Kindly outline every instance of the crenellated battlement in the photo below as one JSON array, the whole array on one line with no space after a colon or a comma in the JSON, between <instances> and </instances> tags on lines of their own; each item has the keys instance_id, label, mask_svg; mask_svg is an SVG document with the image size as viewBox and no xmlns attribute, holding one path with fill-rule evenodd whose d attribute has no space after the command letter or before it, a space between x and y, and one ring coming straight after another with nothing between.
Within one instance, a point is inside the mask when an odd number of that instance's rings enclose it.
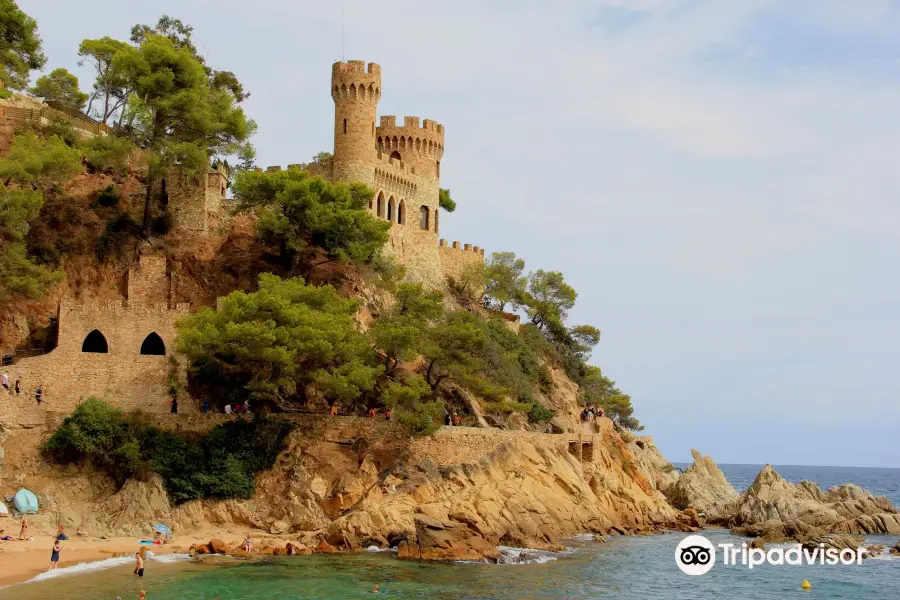
<instances>
[{"instance_id":1,"label":"crenellated battlement","mask_svg":"<svg viewBox=\"0 0 900 600\"><path fill-rule=\"evenodd\" d=\"M448 250L459 250L463 252L471 252L477 255L484 256L485 252L483 248L467 243L462 244L458 241L453 241L452 246L448 246L448 243L446 239L439 239L439 247Z\"/></svg>"},{"instance_id":2,"label":"crenellated battlement","mask_svg":"<svg viewBox=\"0 0 900 600\"><path fill-rule=\"evenodd\" d=\"M403 152L410 151L428 156L439 161L444 151L444 126L430 119L421 120L414 116L405 116L402 125L398 126L396 116L388 115L380 117L380 123L376 130L376 142L378 150L389 154L394 151Z\"/></svg>"},{"instance_id":3,"label":"crenellated battlement","mask_svg":"<svg viewBox=\"0 0 900 600\"><path fill-rule=\"evenodd\" d=\"M381 94L381 67L375 63L369 63L367 69L365 61L349 61L345 63L339 62L333 64L331 85L332 91L332 97L335 102L344 101L364 101L377 103Z\"/></svg>"}]
</instances>

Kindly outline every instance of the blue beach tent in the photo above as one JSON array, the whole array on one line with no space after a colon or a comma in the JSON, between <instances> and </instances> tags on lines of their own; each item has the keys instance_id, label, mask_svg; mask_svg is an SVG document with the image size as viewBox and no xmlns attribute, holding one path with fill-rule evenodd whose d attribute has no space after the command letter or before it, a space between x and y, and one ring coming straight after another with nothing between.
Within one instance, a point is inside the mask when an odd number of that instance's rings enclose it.
<instances>
[{"instance_id":1,"label":"blue beach tent","mask_svg":"<svg viewBox=\"0 0 900 600\"><path fill-rule=\"evenodd\" d=\"M32 492L26 489L22 488L14 496L14 506L18 512L27 514L29 513L36 514L38 510L38 501L36 495Z\"/></svg>"}]
</instances>

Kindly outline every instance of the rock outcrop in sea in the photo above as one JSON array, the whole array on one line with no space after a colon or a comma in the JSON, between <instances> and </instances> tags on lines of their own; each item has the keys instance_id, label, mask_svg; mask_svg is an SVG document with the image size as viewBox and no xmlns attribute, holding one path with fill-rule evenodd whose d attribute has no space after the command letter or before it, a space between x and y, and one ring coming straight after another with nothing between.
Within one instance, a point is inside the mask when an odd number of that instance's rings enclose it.
<instances>
[{"instance_id":1,"label":"rock outcrop in sea","mask_svg":"<svg viewBox=\"0 0 900 600\"><path fill-rule=\"evenodd\" d=\"M692 449L693 463L673 485L666 490L665 495L672 506L681 510L692 509L708 520L714 520L723 516L729 505L738 498L738 494L714 461L709 457L704 457L696 450Z\"/></svg>"},{"instance_id":2,"label":"rock outcrop in sea","mask_svg":"<svg viewBox=\"0 0 900 600\"><path fill-rule=\"evenodd\" d=\"M792 484L781 477L770 465L766 465L759 473L751 486L738 498L727 506L716 522L731 528L734 534L762 538L768 541L787 540L791 539L803 541L827 534L900 534L900 514L885 496L876 497L854 484L846 484L823 491L814 483L808 481Z\"/></svg>"}]
</instances>

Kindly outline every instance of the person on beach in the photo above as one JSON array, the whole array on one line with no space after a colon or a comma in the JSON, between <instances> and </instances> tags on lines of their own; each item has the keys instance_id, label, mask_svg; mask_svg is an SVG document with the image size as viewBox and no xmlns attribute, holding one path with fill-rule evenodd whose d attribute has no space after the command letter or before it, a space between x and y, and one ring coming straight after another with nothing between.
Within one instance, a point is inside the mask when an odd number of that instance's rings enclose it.
<instances>
[{"instance_id":1,"label":"person on beach","mask_svg":"<svg viewBox=\"0 0 900 600\"><path fill-rule=\"evenodd\" d=\"M210 407L210 402L208 397L205 397L202 406L202 412L205 413L209 413Z\"/></svg>"},{"instance_id":2,"label":"person on beach","mask_svg":"<svg viewBox=\"0 0 900 600\"><path fill-rule=\"evenodd\" d=\"M232 414L232 408L230 403L227 403L224 408L224 413L227 414Z\"/></svg>"},{"instance_id":3,"label":"person on beach","mask_svg":"<svg viewBox=\"0 0 900 600\"><path fill-rule=\"evenodd\" d=\"M67 536L64 532L64 525L60 524L58 528L58 531L56 536L56 540L61 540L59 541L68 540Z\"/></svg>"},{"instance_id":4,"label":"person on beach","mask_svg":"<svg viewBox=\"0 0 900 600\"><path fill-rule=\"evenodd\" d=\"M245 400L243 406L243 412L247 414L251 413L250 409L249 400Z\"/></svg>"},{"instance_id":5,"label":"person on beach","mask_svg":"<svg viewBox=\"0 0 900 600\"><path fill-rule=\"evenodd\" d=\"M330 410L330 415L335 417L338 413L338 407L336 403L333 403Z\"/></svg>"},{"instance_id":6,"label":"person on beach","mask_svg":"<svg viewBox=\"0 0 900 600\"><path fill-rule=\"evenodd\" d=\"M135 553L136 562L136 566L134 572L134 574L138 575L139 577L143 577L144 573L144 564L143 557L140 551Z\"/></svg>"},{"instance_id":7,"label":"person on beach","mask_svg":"<svg viewBox=\"0 0 900 600\"><path fill-rule=\"evenodd\" d=\"M57 539L54 543L51 555L51 559L50 566L48 570L49 571L55 570L57 568L59 560L59 555L61 548L61 542Z\"/></svg>"},{"instance_id":8,"label":"person on beach","mask_svg":"<svg viewBox=\"0 0 900 600\"><path fill-rule=\"evenodd\" d=\"M39 384L35 391L35 398L38 406L40 406L42 399L42 384Z\"/></svg>"},{"instance_id":9,"label":"person on beach","mask_svg":"<svg viewBox=\"0 0 900 600\"><path fill-rule=\"evenodd\" d=\"M375 408L374 407L369 410L368 415L371 418L375 418L377 413Z\"/></svg>"},{"instance_id":10,"label":"person on beach","mask_svg":"<svg viewBox=\"0 0 900 600\"><path fill-rule=\"evenodd\" d=\"M242 549L247 552L251 552L253 549L253 544L251 535L248 533L242 545Z\"/></svg>"},{"instance_id":11,"label":"person on beach","mask_svg":"<svg viewBox=\"0 0 900 600\"><path fill-rule=\"evenodd\" d=\"M5 530L1 529L0 530L0 541L11 541L13 540L12 536L6 535L5 534Z\"/></svg>"},{"instance_id":12,"label":"person on beach","mask_svg":"<svg viewBox=\"0 0 900 600\"><path fill-rule=\"evenodd\" d=\"M376 594L380 592L380 588L377 584L373 586L373 589L368 593L371 593Z\"/></svg>"},{"instance_id":13,"label":"person on beach","mask_svg":"<svg viewBox=\"0 0 900 600\"><path fill-rule=\"evenodd\" d=\"M28 535L28 525L26 517L23 515L21 522L21 528L20 533L19 540L26 540Z\"/></svg>"},{"instance_id":14,"label":"person on beach","mask_svg":"<svg viewBox=\"0 0 900 600\"><path fill-rule=\"evenodd\" d=\"M15 382L15 392L17 396L20 395L21 391L21 379L17 378Z\"/></svg>"},{"instance_id":15,"label":"person on beach","mask_svg":"<svg viewBox=\"0 0 900 600\"><path fill-rule=\"evenodd\" d=\"M140 589L139 596L140 600L145 600L146 598L146 592L142 589L141 591Z\"/></svg>"},{"instance_id":16,"label":"person on beach","mask_svg":"<svg viewBox=\"0 0 900 600\"><path fill-rule=\"evenodd\" d=\"M9 393L9 377L8 372L4 370L4 371L0 376L0 384L7 393Z\"/></svg>"}]
</instances>

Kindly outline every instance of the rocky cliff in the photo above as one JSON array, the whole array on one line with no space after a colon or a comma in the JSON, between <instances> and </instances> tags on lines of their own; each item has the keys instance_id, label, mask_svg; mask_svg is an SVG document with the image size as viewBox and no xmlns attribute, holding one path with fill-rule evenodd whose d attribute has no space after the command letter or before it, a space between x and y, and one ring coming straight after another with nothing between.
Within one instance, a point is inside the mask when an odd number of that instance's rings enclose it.
<instances>
[{"instance_id":1,"label":"rocky cliff","mask_svg":"<svg viewBox=\"0 0 900 600\"><path fill-rule=\"evenodd\" d=\"M314 546L324 541L332 547L350 549L403 545L406 554L435 559L476 556L489 559L496 544L555 549L561 536L587 532L627 534L662 530L683 520L645 475L646 465L654 464L639 446L625 442L609 420L602 420L595 435L547 434L461 427L446 428L431 438L410 439L392 424L375 419L301 417L274 469L258 477L256 494L250 500L192 501L175 507L169 501L160 478L153 476L146 481L130 481L118 491L106 476L81 467L64 469L46 464L37 454L40 429L11 430L6 445L18 448L14 457L8 455L3 475L4 487L23 485L38 493L45 509L32 526L52 533L58 521L85 535L146 535L151 524L169 523L177 533L252 528ZM196 415L196 422L224 417ZM160 416L171 425L180 415ZM189 427L195 422L180 420L178 427Z\"/></svg>"}]
</instances>

